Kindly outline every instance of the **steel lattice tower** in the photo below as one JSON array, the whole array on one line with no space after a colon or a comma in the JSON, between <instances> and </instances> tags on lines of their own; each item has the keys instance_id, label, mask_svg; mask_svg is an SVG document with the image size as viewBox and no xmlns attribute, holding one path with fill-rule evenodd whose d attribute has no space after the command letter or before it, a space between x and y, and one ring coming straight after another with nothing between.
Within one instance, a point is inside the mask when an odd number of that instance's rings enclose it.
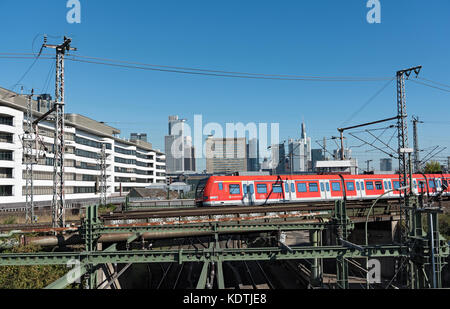
<instances>
[{"instance_id":1,"label":"steel lattice tower","mask_svg":"<svg viewBox=\"0 0 450 309\"><path fill-rule=\"evenodd\" d=\"M33 179L33 165L36 163L33 157L33 146L35 139L33 135L32 114L32 103L33 89L32 92L28 97L27 101L27 105L26 118L25 117L26 124L24 128L23 143L23 162L25 166L25 184L26 206L26 222L30 223L34 222L35 218L34 211L34 201L33 194L34 196Z\"/></svg>"},{"instance_id":2,"label":"steel lattice tower","mask_svg":"<svg viewBox=\"0 0 450 309\"><path fill-rule=\"evenodd\" d=\"M413 71L417 77L422 67L418 66L410 69L398 71L396 75L397 79L397 92L398 128L398 140L399 162L399 183L400 187L408 187L403 190L403 201L401 207L400 215L401 243L406 244L409 242L410 238L415 233L414 220L413 215L416 213L412 211L414 207L417 207L417 203L412 202L413 194L412 165L411 157L413 150L409 148L407 117L406 104L405 83L405 79L409 77ZM408 266L408 286L414 286L416 279L416 268L413 262L409 261Z\"/></svg>"},{"instance_id":3,"label":"steel lattice tower","mask_svg":"<svg viewBox=\"0 0 450 309\"><path fill-rule=\"evenodd\" d=\"M64 59L66 51L77 50L70 47L71 42L71 38L64 37L64 43L60 45L52 45L44 44L44 47L56 49L56 68L55 91L55 128L54 151L53 191L52 208L52 219L54 227L63 227L65 224L65 206L64 177L64 154L65 150L64 109L65 105L64 98Z\"/></svg>"}]
</instances>

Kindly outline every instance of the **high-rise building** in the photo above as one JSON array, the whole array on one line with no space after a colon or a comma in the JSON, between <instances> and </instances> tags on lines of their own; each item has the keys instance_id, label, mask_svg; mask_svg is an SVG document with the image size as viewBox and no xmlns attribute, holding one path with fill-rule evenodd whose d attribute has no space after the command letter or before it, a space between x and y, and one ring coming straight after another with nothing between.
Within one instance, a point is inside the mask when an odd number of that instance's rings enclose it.
<instances>
[{"instance_id":1,"label":"high-rise building","mask_svg":"<svg viewBox=\"0 0 450 309\"><path fill-rule=\"evenodd\" d=\"M247 147L246 138L218 138L208 137L206 141L206 166L208 174L214 174L231 173L243 171L247 171Z\"/></svg>"},{"instance_id":2,"label":"high-rise building","mask_svg":"<svg viewBox=\"0 0 450 309\"><path fill-rule=\"evenodd\" d=\"M380 171L385 172L391 172L393 170L392 167L392 159L388 158L384 159L380 159Z\"/></svg>"},{"instance_id":3,"label":"high-rise building","mask_svg":"<svg viewBox=\"0 0 450 309\"><path fill-rule=\"evenodd\" d=\"M288 165L292 167L292 172L307 172L312 170L312 165L311 142L311 138L307 136L305 123L302 123L301 135L301 139L297 140L289 140L289 151L287 157L293 162Z\"/></svg>"},{"instance_id":4,"label":"high-rise building","mask_svg":"<svg viewBox=\"0 0 450 309\"><path fill-rule=\"evenodd\" d=\"M342 156L341 149L340 147L339 149L335 149L333 152L333 156L335 160L341 160L341 154ZM345 160L350 160L352 157L352 153L351 149L345 148L344 147L344 152Z\"/></svg>"},{"instance_id":5,"label":"high-rise building","mask_svg":"<svg viewBox=\"0 0 450 309\"><path fill-rule=\"evenodd\" d=\"M254 138L250 139L247 145L247 167L248 171L250 171L255 172L260 170L259 155L259 143L258 139Z\"/></svg>"},{"instance_id":6,"label":"high-rise building","mask_svg":"<svg viewBox=\"0 0 450 309\"><path fill-rule=\"evenodd\" d=\"M194 149L192 145L192 138L189 136L185 136L185 119L179 119L178 116L169 116L168 129L169 135L165 137L165 146L167 170L168 173L172 173L188 171L195 171L195 162Z\"/></svg>"},{"instance_id":7,"label":"high-rise building","mask_svg":"<svg viewBox=\"0 0 450 309\"><path fill-rule=\"evenodd\" d=\"M317 161L321 161L325 160L324 154L322 149L313 149L311 150L312 162L312 171L315 171L315 169Z\"/></svg>"},{"instance_id":8,"label":"high-rise building","mask_svg":"<svg viewBox=\"0 0 450 309\"><path fill-rule=\"evenodd\" d=\"M282 174L286 173L286 158L285 145L283 144L276 144L271 146L271 151L272 151L270 164L272 171L272 173L278 174Z\"/></svg>"}]
</instances>

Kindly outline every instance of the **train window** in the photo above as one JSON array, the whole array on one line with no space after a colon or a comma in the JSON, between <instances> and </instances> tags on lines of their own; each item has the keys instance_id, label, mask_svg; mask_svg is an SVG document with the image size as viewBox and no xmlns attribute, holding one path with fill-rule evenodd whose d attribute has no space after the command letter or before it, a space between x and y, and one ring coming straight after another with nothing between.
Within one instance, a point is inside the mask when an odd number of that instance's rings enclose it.
<instances>
[{"instance_id":1,"label":"train window","mask_svg":"<svg viewBox=\"0 0 450 309\"><path fill-rule=\"evenodd\" d=\"M391 181L388 181L389 189L392 190L392 185Z\"/></svg>"},{"instance_id":2,"label":"train window","mask_svg":"<svg viewBox=\"0 0 450 309\"><path fill-rule=\"evenodd\" d=\"M294 193L295 193L295 185L293 182L291 185L291 192Z\"/></svg>"},{"instance_id":3,"label":"train window","mask_svg":"<svg viewBox=\"0 0 450 309\"><path fill-rule=\"evenodd\" d=\"M430 182L429 180L429 187L431 188L435 188L435 183L432 179Z\"/></svg>"},{"instance_id":4,"label":"train window","mask_svg":"<svg viewBox=\"0 0 450 309\"><path fill-rule=\"evenodd\" d=\"M347 189L347 191L354 191L355 189L355 187L353 183L352 182L348 182L346 183Z\"/></svg>"},{"instance_id":5,"label":"train window","mask_svg":"<svg viewBox=\"0 0 450 309\"><path fill-rule=\"evenodd\" d=\"M220 183L218 185L220 191L224 190L223 189L223 185L224 184Z\"/></svg>"},{"instance_id":6,"label":"train window","mask_svg":"<svg viewBox=\"0 0 450 309\"><path fill-rule=\"evenodd\" d=\"M360 190L360 186L359 182L356 182L356 186L358 191Z\"/></svg>"},{"instance_id":7,"label":"train window","mask_svg":"<svg viewBox=\"0 0 450 309\"><path fill-rule=\"evenodd\" d=\"M322 192L326 191L325 190L324 184L322 183L320 183L321 191Z\"/></svg>"},{"instance_id":8,"label":"train window","mask_svg":"<svg viewBox=\"0 0 450 309\"><path fill-rule=\"evenodd\" d=\"M243 192L245 196L248 192L247 187L247 185L246 184L243 184Z\"/></svg>"},{"instance_id":9,"label":"train window","mask_svg":"<svg viewBox=\"0 0 450 309\"><path fill-rule=\"evenodd\" d=\"M303 193L307 192L307 188L306 183L297 183L297 189L299 193Z\"/></svg>"},{"instance_id":10,"label":"train window","mask_svg":"<svg viewBox=\"0 0 450 309\"><path fill-rule=\"evenodd\" d=\"M257 193L262 194L266 194L267 192L267 185L265 184L257 184Z\"/></svg>"},{"instance_id":11,"label":"train window","mask_svg":"<svg viewBox=\"0 0 450 309\"><path fill-rule=\"evenodd\" d=\"M442 182L442 187L445 191L448 187L448 182L445 178Z\"/></svg>"},{"instance_id":12,"label":"train window","mask_svg":"<svg viewBox=\"0 0 450 309\"><path fill-rule=\"evenodd\" d=\"M417 181L415 179L413 180L414 188L417 188Z\"/></svg>"},{"instance_id":13,"label":"train window","mask_svg":"<svg viewBox=\"0 0 450 309\"><path fill-rule=\"evenodd\" d=\"M277 184L273 184L275 185L272 185L272 192L275 193L282 193L282 186Z\"/></svg>"},{"instance_id":14,"label":"train window","mask_svg":"<svg viewBox=\"0 0 450 309\"><path fill-rule=\"evenodd\" d=\"M329 193L330 191L330 187L328 181L326 184L326 188Z\"/></svg>"},{"instance_id":15,"label":"train window","mask_svg":"<svg viewBox=\"0 0 450 309\"><path fill-rule=\"evenodd\" d=\"M287 182L285 185L285 192L288 193L289 193L289 185Z\"/></svg>"},{"instance_id":16,"label":"train window","mask_svg":"<svg viewBox=\"0 0 450 309\"><path fill-rule=\"evenodd\" d=\"M387 191L388 187L387 181L384 181L384 187Z\"/></svg>"},{"instance_id":17,"label":"train window","mask_svg":"<svg viewBox=\"0 0 450 309\"><path fill-rule=\"evenodd\" d=\"M425 183L423 181L419 181L419 185L421 189L424 189L425 187Z\"/></svg>"},{"instance_id":18,"label":"train window","mask_svg":"<svg viewBox=\"0 0 450 309\"><path fill-rule=\"evenodd\" d=\"M399 181L394 181L393 184L395 190L398 190L400 187Z\"/></svg>"},{"instance_id":19,"label":"train window","mask_svg":"<svg viewBox=\"0 0 450 309\"><path fill-rule=\"evenodd\" d=\"M383 185L381 181L377 182L375 182L376 191L377 190L383 190Z\"/></svg>"},{"instance_id":20,"label":"train window","mask_svg":"<svg viewBox=\"0 0 450 309\"><path fill-rule=\"evenodd\" d=\"M341 187L340 183L336 182L332 182L332 191L338 192L336 191L341 191Z\"/></svg>"},{"instance_id":21,"label":"train window","mask_svg":"<svg viewBox=\"0 0 450 309\"><path fill-rule=\"evenodd\" d=\"M230 184L229 187L229 191L231 195L240 195L240 185L236 185Z\"/></svg>"},{"instance_id":22,"label":"train window","mask_svg":"<svg viewBox=\"0 0 450 309\"><path fill-rule=\"evenodd\" d=\"M309 183L309 188L310 192L318 192L318 187L317 183Z\"/></svg>"},{"instance_id":23,"label":"train window","mask_svg":"<svg viewBox=\"0 0 450 309\"><path fill-rule=\"evenodd\" d=\"M367 182L366 185L366 190L374 190L374 187L373 182Z\"/></svg>"}]
</instances>

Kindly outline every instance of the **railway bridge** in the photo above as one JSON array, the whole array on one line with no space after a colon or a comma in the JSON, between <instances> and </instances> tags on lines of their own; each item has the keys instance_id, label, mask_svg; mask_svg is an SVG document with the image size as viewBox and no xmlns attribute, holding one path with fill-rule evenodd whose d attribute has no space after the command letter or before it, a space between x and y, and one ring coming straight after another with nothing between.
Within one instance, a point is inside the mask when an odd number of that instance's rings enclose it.
<instances>
[{"instance_id":1,"label":"railway bridge","mask_svg":"<svg viewBox=\"0 0 450 309\"><path fill-rule=\"evenodd\" d=\"M437 276L437 281L432 283L429 276L417 275L417 286L430 287L434 284L442 286L441 274L449 254L448 244L439 234L436 224L432 231L424 232L414 244L399 241L397 230L401 214L398 200L384 200L376 204L366 201L338 201L331 203L297 204L242 207L199 208L189 205L158 207L125 202L121 211L100 215L97 206L87 206L81 222L71 222L70 226L56 229L43 226L17 226L1 227L0 248L31 244L40 246L42 251L36 253L0 254L0 266L53 265L67 265L77 260L76 267L47 288L65 288L82 277L80 286L84 288L220 288L366 288L405 287L405 277L401 274L406 260L415 262L423 272ZM373 274L367 268L367 260L381 261L380 277L373 281L368 274Z\"/></svg>"}]
</instances>

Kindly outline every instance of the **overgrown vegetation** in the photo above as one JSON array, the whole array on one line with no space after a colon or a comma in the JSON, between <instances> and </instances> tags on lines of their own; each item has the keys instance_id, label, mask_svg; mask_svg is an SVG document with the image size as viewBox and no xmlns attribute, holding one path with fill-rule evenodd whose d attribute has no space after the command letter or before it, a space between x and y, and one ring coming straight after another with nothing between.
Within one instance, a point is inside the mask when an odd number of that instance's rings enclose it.
<instances>
[{"instance_id":1,"label":"overgrown vegetation","mask_svg":"<svg viewBox=\"0 0 450 309\"><path fill-rule=\"evenodd\" d=\"M448 240L450 240L450 214L443 214L439 216L439 223L440 233Z\"/></svg>"},{"instance_id":2,"label":"overgrown vegetation","mask_svg":"<svg viewBox=\"0 0 450 309\"><path fill-rule=\"evenodd\" d=\"M424 171L427 174L439 173L442 172L442 167L440 163L435 161L430 161L430 162L426 164Z\"/></svg>"},{"instance_id":3,"label":"overgrown vegetation","mask_svg":"<svg viewBox=\"0 0 450 309\"><path fill-rule=\"evenodd\" d=\"M60 266L0 266L0 289L42 289L63 276L70 270L64 265ZM28 253L37 252L41 249L36 246L24 246L22 247L18 247L1 253Z\"/></svg>"},{"instance_id":4,"label":"overgrown vegetation","mask_svg":"<svg viewBox=\"0 0 450 309\"><path fill-rule=\"evenodd\" d=\"M1 221L3 222L0 224L5 225L12 225L17 224L17 218L15 217L10 216L8 217Z\"/></svg>"},{"instance_id":5,"label":"overgrown vegetation","mask_svg":"<svg viewBox=\"0 0 450 309\"><path fill-rule=\"evenodd\" d=\"M99 212L100 214L104 214L114 212L117 208L118 207L112 204L108 204L110 205L103 205L99 206Z\"/></svg>"},{"instance_id":6,"label":"overgrown vegetation","mask_svg":"<svg viewBox=\"0 0 450 309\"><path fill-rule=\"evenodd\" d=\"M439 214L439 228L440 234L448 240L450 240L450 214L446 213L444 214ZM423 228L425 232L428 232L428 221L427 217L423 217L422 222Z\"/></svg>"}]
</instances>

